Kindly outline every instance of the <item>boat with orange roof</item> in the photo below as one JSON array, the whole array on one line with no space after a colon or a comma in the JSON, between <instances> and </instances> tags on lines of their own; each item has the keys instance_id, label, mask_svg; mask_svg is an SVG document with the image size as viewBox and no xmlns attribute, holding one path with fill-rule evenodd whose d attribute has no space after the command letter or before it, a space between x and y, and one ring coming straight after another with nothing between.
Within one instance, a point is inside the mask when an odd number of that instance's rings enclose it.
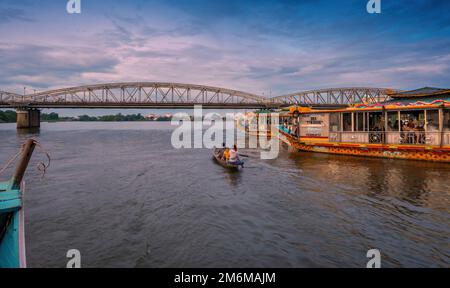
<instances>
[{"instance_id":1,"label":"boat with orange roof","mask_svg":"<svg viewBox=\"0 0 450 288\"><path fill-rule=\"evenodd\" d=\"M373 104L363 103L350 106L344 109L318 110L307 107L290 107L289 112L283 113L280 117L280 123L289 123L290 129L286 129L286 125L279 127L280 139L297 150L326 153L361 156L433 161L440 162L450 162L450 89L426 88L410 91L392 93L387 101Z\"/></svg>"}]
</instances>

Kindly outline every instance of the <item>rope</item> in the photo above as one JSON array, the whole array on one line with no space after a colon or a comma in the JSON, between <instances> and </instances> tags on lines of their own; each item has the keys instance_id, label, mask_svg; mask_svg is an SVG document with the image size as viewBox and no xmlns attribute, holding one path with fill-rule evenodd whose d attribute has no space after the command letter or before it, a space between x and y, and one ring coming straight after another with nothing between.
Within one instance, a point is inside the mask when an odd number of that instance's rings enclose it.
<instances>
[{"instance_id":1,"label":"rope","mask_svg":"<svg viewBox=\"0 0 450 288\"><path fill-rule=\"evenodd\" d=\"M9 159L3 167L4 168L0 169L0 175L2 175L11 165L22 153L22 148L21 151L20 151L15 155Z\"/></svg>"},{"instance_id":2,"label":"rope","mask_svg":"<svg viewBox=\"0 0 450 288\"><path fill-rule=\"evenodd\" d=\"M42 162L42 161L38 163L36 167L38 171L42 172L42 174L41 178L44 178L47 170L49 168L51 161L51 159L49 154L37 140L32 140L34 141L34 143L41 153L45 154L47 158L47 163ZM21 147L20 151L8 160L5 164L0 170L0 176L12 165L23 152L24 144L22 144Z\"/></svg>"},{"instance_id":3,"label":"rope","mask_svg":"<svg viewBox=\"0 0 450 288\"><path fill-rule=\"evenodd\" d=\"M46 164L43 162L39 162L37 165L37 170L41 172L42 172L41 178L42 180L45 176L47 170L50 166L51 162L51 159L49 154L41 144L36 140L34 140L34 142L36 146L40 151L42 153L46 155L48 163Z\"/></svg>"}]
</instances>

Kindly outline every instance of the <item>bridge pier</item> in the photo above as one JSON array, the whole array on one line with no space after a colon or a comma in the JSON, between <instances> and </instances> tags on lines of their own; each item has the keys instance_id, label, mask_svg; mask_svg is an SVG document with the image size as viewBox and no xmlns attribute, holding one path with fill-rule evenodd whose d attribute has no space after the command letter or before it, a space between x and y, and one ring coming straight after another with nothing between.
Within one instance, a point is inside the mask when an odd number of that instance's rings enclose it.
<instances>
[{"instance_id":1,"label":"bridge pier","mask_svg":"<svg viewBox=\"0 0 450 288\"><path fill-rule=\"evenodd\" d=\"M22 129L39 128L40 126L40 110L36 109L26 108L21 108L16 110L16 117L17 129Z\"/></svg>"}]
</instances>

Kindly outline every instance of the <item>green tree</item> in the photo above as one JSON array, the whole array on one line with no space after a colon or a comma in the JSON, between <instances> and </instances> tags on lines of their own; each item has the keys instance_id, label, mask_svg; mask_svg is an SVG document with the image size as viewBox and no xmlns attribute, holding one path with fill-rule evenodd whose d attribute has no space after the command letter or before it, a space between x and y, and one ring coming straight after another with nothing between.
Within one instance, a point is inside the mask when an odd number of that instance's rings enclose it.
<instances>
[{"instance_id":1,"label":"green tree","mask_svg":"<svg viewBox=\"0 0 450 288\"><path fill-rule=\"evenodd\" d=\"M16 121L16 112L14 111L8 110L6 111L0 111L0 123L15 123Z\"/></svg>"},{"instance_id":2,"label":"green tree","mask_svg":"<svg viewBox=\"0 0 450 288\"><path fill-rule=\"evenodd\" d=\"M78 117L79 121L96 121L98 120L97 117L93 117L86 115L82 115Z\"/></svg>"},{"instance_id":3,"label":"green tree","mask_svg":"<svg viewBox=\"0 0 450 288\"><path fill-rule=\"evenodd\" d=\"M59 114L53 112L49 114L42 113L44 114L41 114L41 120L46 121L58 121L59 119Z\"/></svg>"}]
</instances>

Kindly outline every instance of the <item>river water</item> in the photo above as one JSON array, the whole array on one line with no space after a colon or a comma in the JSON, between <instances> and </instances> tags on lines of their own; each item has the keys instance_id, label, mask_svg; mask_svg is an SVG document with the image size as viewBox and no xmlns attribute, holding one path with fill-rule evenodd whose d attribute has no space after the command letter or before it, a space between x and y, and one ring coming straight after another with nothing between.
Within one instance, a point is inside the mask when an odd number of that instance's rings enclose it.
<instances>
[{"instance_id":1,"label":"river water","mask_svg":"<svg viewBox=\"0 0 450 288\"><path fill-rule=\"evenodd\" d=\"M26 226L28 266L33 267L66 267L68 249L80 250L82 267L366 267L366 252L373 248L381 250L383 267L450 267L450 164L352 157L310 153L288 153L284 148L276 160L261 160L257 150L244 150L249 157L242 173L230 173L215 163L208 149L176 150L170 144L173 127L168 123L73 123L43 123L40 132L35 134L17 133L13 124L0 124L0 163L4 163L27 137L35 136L51 154L52 163L43 180L34 165L45 159L41 153L35 154L26 177ZM10 175L10 169L2 179Z\"/></svg>"}]
</instances>

